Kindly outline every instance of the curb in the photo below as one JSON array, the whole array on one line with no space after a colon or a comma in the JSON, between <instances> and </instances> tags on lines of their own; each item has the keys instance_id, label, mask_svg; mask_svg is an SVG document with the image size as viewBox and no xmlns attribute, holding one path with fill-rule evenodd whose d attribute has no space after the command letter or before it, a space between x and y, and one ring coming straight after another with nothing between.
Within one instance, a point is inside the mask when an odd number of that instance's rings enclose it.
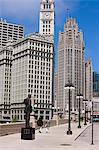
<instances>
[{"instance_id":1,"label":"curb","mask_svg":"<svg viewBox=\"0 0 99 150\"><path fill-rule=\"evenodd\" d=\"M83 134L85 130L88 130L86 129L92 125L90 123L78 136L73 140L75 141Z\"/></svg>"}]
</instances>

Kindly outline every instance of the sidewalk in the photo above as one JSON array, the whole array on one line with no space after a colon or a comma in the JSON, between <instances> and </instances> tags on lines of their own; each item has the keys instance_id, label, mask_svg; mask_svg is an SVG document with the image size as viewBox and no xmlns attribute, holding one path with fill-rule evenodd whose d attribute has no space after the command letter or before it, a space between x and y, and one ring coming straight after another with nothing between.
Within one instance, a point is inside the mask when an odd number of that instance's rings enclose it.
<instances>
[{"instance_id":1,"label":"sidewalk","mask_svg":"<svg viewBox=\"0 0 99 150\"><path fill-rule=\"evenodd\" d=\"M67 135L66 133L68 126L68 124L52 127L49 129L49 133L46 133L44 128L42 131L42 133L39 133L37 129L36 132L36 136L35 140L31 141L27 141L23 140L20 139L21 135L19 134L10 135L2 137L0 137L0 150L86 150L81 148L85 148L81 144L79 145L75 145L75 140L79 135L82 132L90 125L85 126L83 125L81 129L77 129L78 123L72 123L71 129L72 129L73 134L71 135ZM90 148L89 150L91 150Z\"/></svg>"}]
</instances>

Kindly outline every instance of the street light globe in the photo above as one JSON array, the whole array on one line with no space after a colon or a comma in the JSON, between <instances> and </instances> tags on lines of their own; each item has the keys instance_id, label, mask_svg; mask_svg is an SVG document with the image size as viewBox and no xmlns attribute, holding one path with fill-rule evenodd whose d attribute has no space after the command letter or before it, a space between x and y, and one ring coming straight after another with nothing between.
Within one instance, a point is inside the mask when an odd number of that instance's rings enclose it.
<instances>
[{"instance_id":1,"label":"street light globe","mask_svg":"<svg viewBox=\"0 0 99 150\"><path fill-rule=\"evenodd\" d=\"M71 83L67 83L69 84L65 84L64 89L69 90L69 89L74 90L75 88L73 84Z\"/></svg>"},{"instance_id":2,"label":"street light globe","mask_svg":"<svg viewBox=\"0 0 99 150\"><path fill-rule=\"evenodd\" d=\"M83 95L82 94L78 94L76 97L77 99L81 98L79 99L83 99Z\"/></svg>"},{"instance_id":3,"label":"street light globe","mask_svg":"<svg viewBox=\"0 0 99 150\"><path fill-rule=\"evenodd\" d=\"M75 87L70 87L71 90L75 90Z\"/></svg>"},{"instance_id":4,"label":"street light globe","mask_svg":"<svg viewBox=\"0 0 99 150\"><path fill-rule=\"evenodd\" d=\"M84 102L88 102L88 100L87 99L83 99Z\"/></svg>"},{"instance_id":5,"label":"street light globe","mask_svg":"<svg viewBox=\"0 0 99 150\"><path fill-rule=\"evenodd\" d=\"M65 90L69 90L70 88L65 86L64 88Z\"/></svg>"}]
</instances>

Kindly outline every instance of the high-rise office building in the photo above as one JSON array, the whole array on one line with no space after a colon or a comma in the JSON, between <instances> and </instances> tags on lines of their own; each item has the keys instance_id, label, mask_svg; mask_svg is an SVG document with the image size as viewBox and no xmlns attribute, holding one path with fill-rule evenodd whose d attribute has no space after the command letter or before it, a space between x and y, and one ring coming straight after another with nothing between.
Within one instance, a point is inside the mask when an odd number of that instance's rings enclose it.
<instances>
[{"instance_id":1,"label":"high-rise office building","mask_svg":"<svg viewBox=\"0 0 99 150\"><path fill-rule=\"evenodd\" d=\"M99 73L94 71L93 74L93 94L94 108L94 112L98 114L99 114Z\"/></svg>"},{"instance_id":2,"label":"high-rise office building","mask_svg":"<svg viewBox=\"0 0 99 150\"><path fill-rule=\"evenodd\" d=\"M24 35L24 30L23 26L19 25L6 22L7 21L1 18L0 21L0 47L6 46L7 41L10 39L14 40L12 41L17 41L17 40L22 38Z\"/></svg>"},{"instance_id":3,"label":"high-rise office building","mask_svg":"<svg viewBox=\"0 0 99 150\"><path fill-rule=\"evenodd\" d=\"M11 80L12 64L12 58L13 50L12 43L13 45L12 41L10 41L6 44L8 45L3 48L1 48L0 53L0 121L6 121L10 120L10 110L11 94Z\"/></svg>"},{"instance_id":4,"label":"high-rise office building","mask_svg":"<svg viewBox=\"0 0 99 150\"><path fill-rule=\"evenodd\" d=\"M95 72L93 72L93 96L98 96L99 98L99 73Z\"/></svg>"},{"instance_id":5,"label":"high-rise office building","mask_svg":"<svg viewBox=\"0 0 99 150\"><path fill-rule=\"evenodd\" d=\"M57 96L58 92L58 73L56 71L54 74L54 107L57 108L57 100L58 94Z\"/></svg>"},{"instance_id":6,"label":"high-rise office building","mask_svg":"<svg viewBox=\"0 0 99 150\"><path fill-rule=\"evenodd\" d=\"M89 59L85 64L85 98L89 101L91 101L93 97L93 72L92 65L92 61Z\"/></svg>"},{"instance_id":7,"label":"high-rise office building","mask_svg":"<svg viewBox=\"0 0 99 150\"><path fill-rule=\"evenodd\" d=\"M84 90L85 87L84 82L85 79L84 78L85 67L84 58L84 46L83 35L81 31L79 31L78 26L75 19L69 18L67 18L66 23L64 26L64 32L60 32L59 34L58 49L58 107L60 107L60 110L64 112L68 109L68 91L64 90L64 86L70 82L74 84L76 90L72 91L71 98L71 109L74 113L74 111L78 111L78 101L76 98L77 94L81 93L81 94L85 95ZM81 108L83 104L83 103L81 100Z\"/></svg>"},{"instance_id":8,"label":"high-rise office building","mask_svg":"<svg viewBox=\"0 0 99 150\"><path fill-rule=\"evenodd\" d=\"M52 41L46 39L46 37L39 34L32 34L32 35L25 38L19 41L14 44L12 66L12 88L11 107L11 115L13 119L16 116L19 121L24 120L24 103L23 105L24 98L26 98L28 94L32 94L32 100L35 107L35 117L38 118L41 116L44 119L51 119L52 113L52 100L53 102L52 95L52 90L53 70L53 60L54 54L53 56L54 50L54 46Z\"/></svg>"},{"instance_id":9,"label":"high-rise office building","mask_svg":"<svg viewBox=\"0 0 99 150\"><path fill-rule=\"evenodd\" d=\"M10 120L10 110L11 94L11 78L12 64L13 48L12 44L19 39L21 39L24 35L24 30L23 26L15 24L9 23L5 20L1 18L0 21L0 86L1 84L0 89L0 120L3 121Z\"/></svg>"},{"instance_id":10,"label":"high-rise office building","mask_svg":"<svg viewBox=\"0 0 99 150\"><path fill-rule=\"evenodd\" d=\"M55 18L54 20L55 16L55 7L54 9L55 5L54 0L41 0L40 7L40 20L39 29L39 33L42 35L44 35L49 38L50 37L53 41L54 37L54 22Z\"/></svg>"},{"instance_id":11,"label":"high-rise office building","mask_svg":"<svg viewBox=\"0 0 99 150\"><path fill-rule=\"evenodd\" d=\"M35 110L35 117L38 118L41 116L44 119L51 119L52 115L52 108L54 104L53 99L53 94L54 62L54 40L53 42L54 36L54 1L52 0L41 0L40 17L40 33L35 33L23 38L23 27L18 25L10 24L3 20L1 20L1 26L2 30L1 35L1 47L5 45L5 51L3 50L1 58L4 57L4 62L8 63L8 59L5 58L9 56L9 61L10 61L9 66L3 66L2 76L3 81L2 85L4 89L0 91L4 95L4 100L2 100L3 105L1 104L1 118L3 117L4 111L2 114L2 108L6 108L6 111L9 107L9 113L8 110L6 114L4 117L8 118L11 117L11 120L15 119L19 121L23 121L24 119L24 106L23 102L26 97L30 94L32 95L32 103ZM8 39L12 39L14 41L12 45L12 48L9 44L9 49L6 45ZM5 40L4 37L3 36L5 33ZM4 78L3 76L4 74L5 76ZM1 79L0 82L2 82Z\"/></svg>"}]
</instances>

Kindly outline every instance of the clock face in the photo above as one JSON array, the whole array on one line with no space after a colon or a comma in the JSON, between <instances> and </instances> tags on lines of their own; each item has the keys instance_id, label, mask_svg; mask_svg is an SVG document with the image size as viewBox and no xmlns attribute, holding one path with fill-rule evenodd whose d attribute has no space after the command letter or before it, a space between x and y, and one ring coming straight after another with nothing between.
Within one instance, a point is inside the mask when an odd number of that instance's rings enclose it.
<instances>
[{"instance_id":1,"label":"clock face","mask_svg":"<svg viewBox=\"0 0 99 150\"><path fill-rule=\"evenodd\" d=\"M50 13L46 12L45 14L44 12L44 18L48 18L46 19L50 18Z\"/></svg>"}]
</instances>

